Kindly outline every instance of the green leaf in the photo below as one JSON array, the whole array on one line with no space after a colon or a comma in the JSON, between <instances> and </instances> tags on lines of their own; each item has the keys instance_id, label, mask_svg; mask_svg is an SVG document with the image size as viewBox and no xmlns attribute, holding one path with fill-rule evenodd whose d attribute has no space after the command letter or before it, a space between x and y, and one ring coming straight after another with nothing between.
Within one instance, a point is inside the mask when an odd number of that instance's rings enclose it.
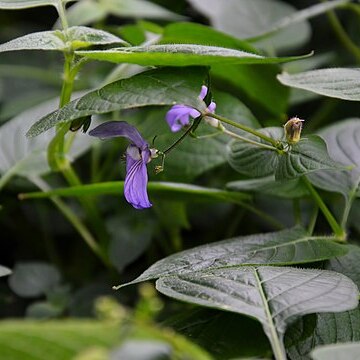
<instances>
[{"instance_id":1,"label":"green leaf","mask_svg":"<svg viewBox=\"0 0 360 360\"><path fill-rule=\"evenodd\" d=\"M275 0L254 0L250 1L244 0L227 0L227 6L224 7L221 0L190 0L190 3L199 11L209 18L213 27L241 39L252 38L273 31L283 19L296 14L296 8L284 2ZM309 39L311 31L309 24L302 19L298 19L303 21L291 23L290 26L275 34L271 39L267 40L258 41L256 45L266 49L272 48L281 49L285 49L302 45ZM262 16L259 17L260 8Z\"/></svg>"},{"instance_id":2,"label":"green leaf","mask_svg":"<svg viewBox=\"0 0 360 360\"><path fill-rule=\"evenodd\" d=\"M174 44L174 43L207 45L216 46L220 46L226 48L241 50L252 53L257 53L257 50L250 44L237 38L221 32L207 26L201 24L186 22L176 22L168 25L164 28L162 37L159 42L161 44Z\"/></svg>"},{"instance_id":3,"label":"green leaf","mask_svg":"<svg viewBox=\"0 0 360 360\"><path fill-rule=\"evenodd\" d=\"M54 131L49 132L34 139L27 139L25 136L26 129L38 118L48 113L56 108L58 104L58 99L54 99L27 110L10 120L0 127L0 173L2 176L0 179L0 188L5 185L12 176L17 175L28 177L42 175L50 171L46 158L47 152L47 147L54 135ZM95 140L84 134L77 134L69 155L74 159L81 155L90 147Z\"/></svg>"},{"instance_id":4,"label":"green leaf","mask_svg":"<svg viewBox=\"0 0 360 360\"><path fill-rule=\"evenodd\" d=\"M0 52L16 51L21 50L50 50L67 51L87 47L94 45L119 44L125 45L127 43L123 40L105 31L78 26L69 28L63 31L58 30L33 33L20 37L0 45Z\"/></svg>"},{"instance_id":5,"label":"green leaf","mask_svg":"<svg viewBox=\"0 0 360 360\"><path fill-rule=\"evenodd\" d=\"M67 9L66 15L69 23L71 26L78 25L85 25L104 20L109 15L111 15L123 18L134 18L138 19L141 18L171 20L180 20L185 18L158 5L148 1L138 0L104 0L100 1L90 0L83 0Z\"/></svg>"},{"instance_id":6,"label":"green leaf","mask_svg":"<svg viewBox=\"0 0 360 360\"><path fill-rule=\"evenodd\" d=\"M319 134L325 141L331 158L349 168L348 170L338 171L320 171L310 175L309 178L312 183L319 188L343 194L348 201L355 196L359 196L360 172L360 119L356 118L352 118L343 120L320 131Z\"/></svg>"},{"instance_id":7,"label":"green leaf","mask_svg":"<svg viewBox=\"0 0 360 360\"><path fill-rule=\"evenodd\" d=\"M99 90L93 91L73 101L61 109L50 114L37 121L28 131L27 136L32 137L36 136L49 129L59 123L70 122L78 118L91 115L105 113L122 109L140 107L150 105L163 105L186 104L202 111L206 107L205 103L198 98L200 89L207 72L206 68L201 68L197 67L193 68L180 69L175 72L169 68L148 71L134 76L130 78L117 81L107 85Z\"/></svg>"},{"instance_id":8,"label":"green leaf","mask_svg":"<svg viewBox=\"0 0 360 360\"><path fill-rule=\"evenodd\" d=\"M189 184L165 182L148 182L148 191L151 196L173 200L190 201L206 201L240 203L249 198L247 194L236 193L212 188L208 188ZM37 198L46 198L54 195L63 196L96 196L108 194L121 194L124 186L124 181L117 181L115 182L104 182L102 183L70 187L44 192L37 192L24 194L20 195L22 199Z\"/></svg>"},{"instance_id":9,"label":"green leaf","mask_svg":"<svg viewBox=\"0 0 360 360\"><path fill-rule=\"evenodd\" d=\"M278 66L269 64L265 65L229 65L225 67L220 64L211 66L211 72L215 79L226 83L226 87L231 88L238 97L247 99L252 104L254 109L263 109L277 119L281 118L285 118L288 104L289 90L278 81L276 77L280 70Z\"/></svg>"},{"instance_id":10,"label":"green leaf","mask_svg":"<svg viewBox=\"0 0 360 360\"><path fill-rule=\"evenodd\" d=\"M358 324L360 323L360 306L356 309L339 313L319 313L315 315L307 316L297 321L291 325L286 333L285 343L289 357L293 360L310 360L310 353L317 345L331 344L349 342L360 341L360 329Z\"/></svg>"},{"instance_id":11,"label":"green leaf","mask_svg":"<svg viewBox=\"0 0 360 360\"><path fill-rule=\"evenodd\" d=\"M4 266L0 265L0 277L6 276L11 274L13 272L10 269Z\"/></svg>"},{"instance_id":12,"label":"green leaf","mask_svg":"<svg viewBox=\"0 0 360 360\"><path fill-rule=\"evenodd\" d=\"M41 320L47 319L54 318L60 315L63 311L63 309L51 303L44 301L33 302L30 306L27 307L26 312L26 317L28 318L39 319L43 319Z\"/></svg>"},{"instance_id":13,"label":"green leaf","mask_svg":"<svg viewBox=\"0 0 360 360\"><path fill-rule=\"evenodd\" d=\"M265 149L255 145L247 143L243 141L234 140L229 143L227 155L229 164L237 171L243 174L253 177L262 177L274 174L275 171L278 165L278 158L279 156L276 151L269 149ZM260 129L259 132L277 140L281 140L284 135L284 130L279 127L268 128ZM265 143L264 141L253 135L246 135L249 139L263 143Z\"/></svg>"},{"instance_id":14,"label":"green leaf","mask_svg":"<svg viewBox=\"0 0 360 360\"><path fill-rule=\"evenodd\" d=\"M130 284L166 276L175 275L181 275L198 271L206 271L210 269L214 269L226 267L238 267L259 264L278 264L285 265L312 262L334 257L345 252L345 247L332 241L326 237L313 237L308 235L306 231L301 228L291 228L283 231L231 238L223 241L200 246L174 254L155 263L141 275Z\"/></svg>"},{"instance_id":15,"label":"green leaf","mask_svg":"<svg viewBox=\"0 0 360 360\"><path fill-rule=\"evenodd\" d=\"M168 20L181 20L185 18L185 17L177 14L168 10L167 9L149 1L139 0L105 0L104 3L110 14L120 17L143 18L151 19Z\"/></svg>"},{"instance_id":16,"label":"green leaf","mask_svg":"<svg viewBox=\"0 0 360 360\"><path fill-rule=\"evenodd\" d=\"M286 345L292 360L298 360L310 359L310 353L313 348L319 345L345 342L360 341L360 330L359 326L360 320L360 307L353 310L340 313L332 313L316 314L315 319L311 317L306 317L295 322L289 329L286 335ZM360 286L360 270L357 265L360 261L360 247L353 245L347 245L348 251L346 255L334 258L326 262L325 269L335 271L344 275L353 280L358 287Z\"/></svg>"},{"instance_id":17,"label":"green leaf","mask_svg":"<svg viewBox=\"0 0 360 360\"><path fill-rule=\"evenodd\" d=\"M234 191L248 191L257 192L265 194L279 197L292 199L295 198L300 198L308 195L308 190L304 183L298 178L290 180L276 181L274 176L272 175L266 177L254 179L233 181L226 184L227 188Z\"/></svg>"},{"instance_id":18,"label":"green leaf","mask_svg":"<svg viewBox=\"0 0 360 360\"><path fill-rule=\"evenodd\" d=\"M48 321L44 322L38 321L21 321L2 321L0 324L0 352L3 359L40 360L44 360L49 359L49 353L52 360L74 359L78 353L92 347L104 347L110 348L119 342L119 325L115 322L102 322L90 320L84 320Z\"/></svg>"},{"instance_id":19,"label":"green leaf","mask_svg":"<svg viewBox=\"0 0 360 360\"><path fill-rule=\"evenodd\" d=\"M292 179L308 173L324 169L341 169L341 166L329 156L325 142L318 136L314 135L310 135L303 138L296 144L292 146L290 151L283 154L278 157L278 164L275 173L275 177L277 180Z\"/></svg>"},{"instance_id":20,"label":"green leaf","mask_svg":"<svg viewBox=\"0 0 360 360\"><path fill-rule=\"evenodd\" d=\"M259 358L263 359L269 354L270 348L266 337L263 332L260 324L252 319L238 314L197 307L192 310L179 312L172 318L167 318L165 322L165 326L169 326L192 340L210 353L214 355L217 360L240 359L252 359Z\"/></svg>"},{"instance_id":21,"label":"green leaf","mask_svg":"<svg viewBox=\"0 0 360 360\"><path fill-rule=\"evenodd\" d=\"M14 10L19 9L23 9L35 7L52 5L56 7L58 6L60 2L64 3L72 1L79 1L77 0L0 0L0 9L10 9Z\"/></svg>"},{"instance_id":22,"label":"green leaf","mask_svg":"<svg viewBox=\"0 0 360 360\"><path fill-rule=\"evenodd\" d=\"M340 360L344 359L349 360L358 360L360 357L360 342L355 343L339 344L322 346L315 348L311 355L314 360Z\"/></svg>"},{"instance_id":23,"label":"green leaf","mask_svg":"<svg viewBox=\"0 0 360 360\"><path fill-rule=\"evenodd\" d=\"M61 278L60 274L56 268L48 263L38 262L31 262L25 263L17 263L14 268L12 274L9 278L9 285L12 291L13 291L18 295L22 297L37 297L45 294L54 287L59 284Z\"/></svg>"},{"instance_id":24,"label":"green leaf","mask_svg":"<svg viewBox=\"0 0 360 360\"><path fill-rule=\"evenodd\" d=\"M253 317L260 321L267 336L272 346L275 357L279 359L286 359L286 353L283 344L283 338L287 325L297 317L310 313L331 311L336 312L353 309L358 303L358 290L354 283L344 275L328 271L267 266L265 267L254 267L226 268L194 272L163 277L157 280L156 285L157 290L166 295L179 300L205 306L243 314Z\"/></svg>"},{"instance_id":25,"label":"green leaf","mask_svg":"<svg viewBox=\"0 0 360 360\"><path fill-rule=\"evenodd\" d=\"M275 174L275 180L290 180L312 172L324 169L333 169L338 170L343 168L339 164L330 158L327 149L325 142L318 136L314 135L310 135L302 138L297 144L292 145L288 150L278 151L259 147L259 146L242 141L234 140L228 144L228 160L231 166L237 171L243 174L254 177L263 177ZM278 141L283 141L284 133L283 128L262 128L260 132ZM264 143L266 142L253 135L249 135L248 138L258 142Z\"/></svg>"},{"instance_id":26,"label":"green leaf","mask_svg":"<svg viewBox=\"0 0 360 360\"><path fill-rule=\"evenodd\" d=\"M279 81L283 84L292 87L311 91L318 94L341 99L353 101L360 101L360 93L359 89L360 83L360 68L332 68L326 69L314 70L296 74L289 74L285 73L278 75Z\"/></svg>"},{"instance_id":27,"label":"green leaf","mask_svg":"<svg viewBox=\"0 0 360 360\"><path fill-rule=\"evenodd\" d=\"M265 57L252 53L231 49L221 47L189 44L178 44L170 45L167 44L163 45L156 45L132 47L113 49L101 51L77 51L76 54L93 59L118 63L132 63L147 66L184 66L201 65L205 66L217 64L227 65L230 64L271 64L287 62L297 60L306 57L310 55L287 57Z\"/></svg>"}]
</instances>

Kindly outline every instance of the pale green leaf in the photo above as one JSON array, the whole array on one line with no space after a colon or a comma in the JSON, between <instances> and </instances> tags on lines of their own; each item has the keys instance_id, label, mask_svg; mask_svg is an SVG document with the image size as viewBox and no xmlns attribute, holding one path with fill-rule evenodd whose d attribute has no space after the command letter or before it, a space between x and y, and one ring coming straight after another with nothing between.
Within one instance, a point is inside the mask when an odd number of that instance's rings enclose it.
<instances>
[{"instance_id":1,"label":"pale green leaf","mask_svg":"<svg viewBox=\"0 0 360 360\"><path fill-rule=\"evenodd\" d=\"M360 68L330 68L326 69L314 70L296 74L291 74L285 73L278 75L279 81L283 84L292 87L311 91L318 94L341 99L353 101L360 101Z\"/></svg>"},{"instance_id":2,"label":"pale green leaf","mask_svg":"<svg viewBox=\"0 0 360 360\"><path fill-rule=\"evenodd\" d=\"M158 45L142 46L112 49L101 51L76 51L78 55L98 60L108 61L116 63L132 63L147 66L155 65L160 66L181 66L225 64L269 64L280 63L297 60L303 58L303 56L283 57L265 57L256 54L238 50L214 46L197 45L189 44L178 44L166 45Z\"/></svg>"},{"instance_id":3,"label":"pale green leaf","mask_svg":"<svg viewBox=\"0 0 360 360\"><path fill-rule=\"evenodd\" d=\"M318 347L313 350L311 355L314 360L358 360L360 357L360 341L355 343L338 344L322 346Z\"/></svg>"},{"instance_id":4,"label":"pale green leaf","mask_svg":"<svg viewBox=\"0 0 360 360\"><path fill-rule=\"evenodd\" d=\"M303 269L284 267L261 266L257 267L226 268L193 272L162 277L156 281L156 288L162 293L173 298L203 306L211 307L243 314L253 317L260 321L271 344L276 358L285 360L286 354L283 344L283 338L287 325L297 317L314 312L338 312L352 309L358 305L358 290L355 284L344 275L330 271Z\"/></svg>"},{"instance_id":5,"label":"pale green leaf","mask_svg":"<svg viewBox=\"0 0 360 360\"><path fill-rule=\"evenodd\" d=\"M328 238L324 237L313 237L308 235L306 231L300 228L294 228L276 232L238 237L200 246L174 254L155 263L141 275L131 283L141 282L160 277L175 275L180 275L200 271L225 267L246 266L256 264L291 264L311 262L334 257L339 253L344 254L345 247L332 241Z\"/></svg>"},{"instance_id":6,"label":"pale green leaf","mask_svg":"<svg viewBox=\"0 0 360 360\"><path fill-rule=\"evenodd\" d=\"M275 0L254 0L250 1L244 0L227 0L227 6L223 6L222 0L189 0L194 7L208 17L215 28L241 39L252 38L256 37L265 33L271 32L285 19L296 14L296 8L284 2ZM256 45L266 49L272 48L281 49L296 47L303 44L309 39L311 31L309 24L302 19L292 22L289 27L284 27L270 39L259 41Z\"/></svg>"},{"instance_id":7,"label":"pale green leaf","mask_svg":"<svg viewBox=\"0 0 360 360\"><path fill-rule=\"evenodd\" d=\"M26 138L25 134L26 130L35 120L44 115L57 108L58 99L54 99L27 110L10 120L0 127L0 173L2 176L0 179L0 188L14 175L18 175L26 177L42 175L50 171L46 157L47 153L47 147L54 135L54 131L49 132L36 138L30 139ZM70 154L71 159L75 159L89 149L94 139L84 134L78 133L75 138Z\"/></svg>"},{"instance_id":8,"label":"pale green leaf","mask_svg":"<svg viewBox=\"0 0 360 360\"><path fill-rule=\"evenodd\" d=\"M360 178L360 119L356 118L343 120L320 131L319 134L325 141L327 145L328 151L331 157L338 162L349 168L348 170L338 171L320 171L310 175L309 178L312 183L318 187L329 191L338 192L344 195L346 199L356 196L359 190Z\"/></svg>"},{"instance_id":9,"label":"pale green leaf","mask_svg":"<svg viewBox=\"0 0 360 360\"><path fill-rule=\"evenodd\" d=\"M185 17L170 11L165 8L158 5L150 1L140 0L103 0L103 4L110 14L120 17L141 18L153 19L166 20L180 20L185 18Z\"/></svg>"},{"instance_id":10,"label":"pale green leaf","mask_svg":"<svg viewBox=\"0 0 360 360\"><path fill-rule=\"evenodd\" d=\"M11 9L9 10L23 9L35 7L52 5L56 7L58 6L60 2L67 3L65 2L75 1L79 1L77 0L0 0L0 9Z\"/></svg>"},{"instance_id":11,"label":"pale green leaf","mask_svg":"<svg viewBox=\"0 0 360 360\"><path fill-rule=\"evenodd\" d=\"M28 131L27 136L32 137L36 136L58 124L64 122L70 122L78 118L91 115L105 113L118 110L145 106L150 105L163 105L186 104L202 111L206 107L205 103L198 98L199 93L207 72L207 68L201 68L197 67L193 68L180 69L175 72L169 68L148 71L134 76L130 78L117 81L77 99L59 110L49 114L38 121Z\"/></svg>"},{"instance_id":12,"label":"pale green leaf","mask_svg":"<svg viewBox=\"0 0 360 360\"><path fill-rule=\"evenodd\" d=\"M119 44L127 44L125 41L105 31L77 26L79 27L72 27L63 31L58 30L33 33L20 37L0 45L0 52L24 50L53 50L64 51L87 47L94 45Z\"/></svg>"},{"instance_id":13,"label":"pale green leaf","mask_svg":"<svg viewBox=\"0 0 360 360\"><path fill-rule=\"evenodd\" d=\"M39 262L24 262L22 263L17 263L14 268L12 274L9 278L9 285L12 291L13 291L18 295L22 297L37 297L46 294L50 290L58 285L61 279L59 271L53 266L47 263Z\"/></svg>"},{"instance_id":14,"label":"pale green leaf","mask_svg":"<svg viewBox=\"0 0 360 360\"><path fill-rule=\"evenodd\" d=\"M6 276L11 274L13 272L10 269L4 266L0 265L0 277Z\"/></svg>"}]
</instances>

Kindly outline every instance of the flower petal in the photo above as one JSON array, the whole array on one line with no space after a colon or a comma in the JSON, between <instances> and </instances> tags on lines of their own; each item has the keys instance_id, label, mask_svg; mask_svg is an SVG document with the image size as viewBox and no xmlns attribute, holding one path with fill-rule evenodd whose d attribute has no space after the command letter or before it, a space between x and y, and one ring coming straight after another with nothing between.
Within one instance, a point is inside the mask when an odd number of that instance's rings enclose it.
<instances>
[{"instance_id":1,"label":"flower petal","mask_svg":"<svg viewBox=\"0 0 360 360\"><path fill-rule=\"evenodd\" d=\"M111 121L101 124L89 132L89 135L103 139L115 137L124 137L130 140L133 144L142 149L148 146L148 144L142 137L138 131L135 127L123 121Z\"/></svg>"},{"instance_id":2,"label":"flower petal","mask_svg":"<svg viewBox=\"0 0 360 360\"><path fill-rule=\"evenodd\" d=\"M175 105L167 112L166 116L166 120L172 132L176 132L180 130L182 127L187 125L191 122L189 118L190 116L194 118L199 116L200 114L197 110L192 108L192 107L184 105Z\"/></svg>"},{"instance_id":3,"label":"flower petal","mask_svg":"<svg viewBox=\"0 0 360 360\"><path fill-rule=\"evenodd\" d=\"M207 109L210 113L214 113L216 108L216 104L215 102L211 102Z\"/></svg>"},{"instance_id":4,"label":"flower petal","mask_svg":"<svg viewBox=\"0 0 360 360\"><path fill-rule=\"evenodd\" d=\"M127 156L127 172L125 180L124 189L124 194L126 199L134 208L139 209L143 209L151 207L152 205L148 199L147 188L148 177L146 165L148 158L144 157L139 160L134 160L131 156Z\"/></svg>"},{"instance_id":5,"label":"flower petal","mask_svg":"<svg viewBox=\"0 0 360 360\"><path fill-rule=\"evenodd\" d=\"M203 85L202 84L200 95L199 93L199 98L202 100L204 100L205 96L206 97L208 90L207 86Z\"/></svg>"}]
</instances>

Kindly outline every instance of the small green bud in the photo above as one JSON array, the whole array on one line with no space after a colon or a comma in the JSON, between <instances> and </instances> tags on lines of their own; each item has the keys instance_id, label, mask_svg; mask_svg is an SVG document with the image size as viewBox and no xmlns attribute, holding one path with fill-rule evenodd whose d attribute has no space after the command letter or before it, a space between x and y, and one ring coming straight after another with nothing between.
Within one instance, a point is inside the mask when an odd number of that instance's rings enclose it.
<instances>
[{"instance_id":1,"label":"small green bud","mask_svg":"<svg viewBox=\"0 0 360 360\"><path fill-rule=\"evenodd\" d=\"M284 124L284 129L287 142L290 144L296 144L300 140L302 128L302 124L304 120L294 117L287 121L285 125Z\"/></svg>"}]
</instances>

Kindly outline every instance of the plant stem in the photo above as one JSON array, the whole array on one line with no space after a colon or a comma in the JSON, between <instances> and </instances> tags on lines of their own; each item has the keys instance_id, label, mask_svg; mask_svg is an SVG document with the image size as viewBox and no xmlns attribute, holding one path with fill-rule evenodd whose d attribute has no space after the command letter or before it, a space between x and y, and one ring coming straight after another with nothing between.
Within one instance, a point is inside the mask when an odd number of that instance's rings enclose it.
<instances>
[{"instance_id":1,"label":"plant stem","mask_svg":"<svg viewBox=\"0 0 360 360\"><path fill-rule=\"evenodd\" d=\"M352 205L354 200L355 200L357 191L359 184L357 184L348 195L348 196L345 200L345 206L343 212L341 223L342 228L346 228L347 221L349 216Z\"/></svg>"},{"instance_id":2,"label":"plant stem","mask_svg":"<svg viewBox=\"0 0 360 360\"><path fill-rule=\"evenodd\" d=\"M220 121L228 124L240 129L244 131L252 134L273 145L277 150L278 146L278 141L271 138L260 132L245 125L236 122L219 115L210 113L207 113L202 115L214 118Z\"/></svg>"},{"instance_id":3,"label":"plant stem","mask_svg":"<svg viewBox=\"0 0 360 360\"><path fill-rule=\"evenodd\" d=\"M327 207L318 193L310 182L306 177L307 176L303 176L302 179L305 184L307 187L310 193L322 212L329 224L331 228L336 236L340 241L345 242L346 240L346 233L336 220L333 215Z\"/></svg>"},{"instance_id":4,"label":"plant stem","mask_svg":"<svg viewBox=\"0 0 360 360\"><path fill-rule=\"evenodd\" d=\"M223 131L223 133L228 135L234 138L263 148L270 150L276 151L277 149L277 148L258 142L242 136L233 132L229 131L228 129L224 128Z\"/></svg>"},{"instance_id":5,"label":"plant stem","mask_svg":"<svg viewBox=\"0 0 360 360\"><path fill-rule=\"evenodd\" d=\"M62 0L58 0L58 3L56 7L58 13L62 26L63 30L69 29L68 28L68 23L65 12L65 8L64 4Z\"/></svg>"},{"instance_id":6,"label":"plant stem","mask_svg":"<svg viewBox=\"0 0 360 360\"><path fill-rule=\"evenodd\" d=\"M319 207L316 205L313 210L312 212L308 226L308 232L311 236L313 234L317 219L319 210Z\"/></svg>"},{"instance_id":7,"label":"plant stem","mask_svg":"<svg viewBox=\"0 0 360 360\"><path fill-rule=\"evenodd\" d=\"M334 11L327 11L327 16L334 31L336 35L345 48L356 58L357 62L360 62L360 50L356 44L350 39L343 27L338 19L338 18Z\"/></svg>"},{"instance_id":8,"label":"plant stem","mask_svg":"<svg viewBox=\"0 0 360 360\"><path fill-rule=\"evenodd\" d=\"M78 232L86 243L90 248L102 261L106 266L111 266L108 260L107 256L99 246L94 238L87 228L72 210L72 209L65 204L59 197L55 196L51 196L50 199L74 227ZM45 192L51 190L48 184L42 179L34 176L28 179L35 184L39 189Z\"/></svg>"}]
</instances>

